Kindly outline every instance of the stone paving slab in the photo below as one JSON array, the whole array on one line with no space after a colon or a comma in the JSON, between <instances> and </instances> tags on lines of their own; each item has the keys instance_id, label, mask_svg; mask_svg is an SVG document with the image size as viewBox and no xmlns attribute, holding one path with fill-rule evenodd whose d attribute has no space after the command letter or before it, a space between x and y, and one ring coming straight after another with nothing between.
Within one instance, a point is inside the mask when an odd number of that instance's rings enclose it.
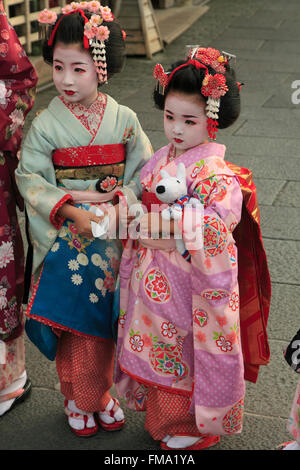
<instances>
[{"instance_id":1,"label":"stone paving slab","mask_svg":"<svg viewBox=\"0 0 300 470\"><path fill-rule=\"evenodd\" d=\"M264 239L264 245L266 250L272 283L274 282L299 285L300 248L300 242L298 241L268 239Z\"/></svg>"},{"instance_id":2,"label":"stone paving slab","mask_svg":"<svg viewBox=\"0 0 300 470\"><path fill-rule=\"evenodd\" d=\"M231 26L222 33L222 37L227 40L232 38L236 39L240 42L241 39L269 40L278 40L279 37L282 40L299 40L300 36L299 31L299 25L297 21L293 23L286 21L282 23L276 29L271 27L272 26L262 28L256 27L249 28L247 27L233 27Z\"/></svg>"},{"instance_id":3,"label":"stone paving slab","mask_svg":"<svg viewBox=\"0 0 300 470\"><path fill-rule=\"evenodd\" d=\"M273 282L272 287L272 298L268 324L268 334L270 338L284 342L284 347L290 342L295 333L299 328L299 320L298 309L300 294L300 285L295 285L281 284ZM280 363L282 365L281 351L278 355L274 364ZM262 379L259 376L260 383ZM290 377L294 377L293 373Z\"/></svg>"},{"instance_id":4,"label":"stone paving slab","mask_svg":"<svg viewBox=\"0 0 300 470\"><path fill-rule=\"evenodd\" d=\"M276 207L277 206L291 206L293 207L300 208L300 182L290 181L285 186L278 196L275 202ZM298 218L299 216L299 209L298 210Z\"/></svg>"},{"instance_id":5,"label":"stone paving slab","mask_svg":"<svg viewBox=\"0 0 300 470\"><path fill-rule=\"evenodd\" d=\"M266 136L257 137L255 136L234 136L232 137L224 135L222 131L220 131L220 141L226 145L230 154L236 154L252 156L260 156L265 158L261 160L262 165L268 164L268 160L274 161L277 157L281 157L284 165L285 165L289 158L294 162L294 170L289 174L294 176L293 173L298 171L295 159L298 159L300 155L299 139L287 139L280 136L275 138ZM284 168L278 167L278 171L284 171Z\"/></svg>"},{"instance_id":6,"label":"stone paving slab","mask_svg":"<svg viewBox=\"0 0 300 470\"><path fill-rule=\"evenodd\" d=\"M255 179L261 177L276 180L285 180L293 178L294 181L300 181L300 169L296 159L299 159L299 155L294 155L293 157L279 156L272 156L268 159L263 157L270 155L267 151L265 154L256 156L244 154L245 155L235 154L235 153L228 143L227 156L227 160L237 164L243 167L249 168L253 173ZM225 141L224 137L223 141Z\"/></svg>"},{"instance_id":7,"label":"stone paving slab","mask_svg":"<svg viewBox=\"0 0 300 470\"><path fill-rule=\"evenodd\" d=\"M263 205L265 201L260 204L261 222L261 228L265 238L271 238L283 240L300 240L300 226L299 207L288 207L287 202L281 207ZM277 205L278 196L275 203Z\"/></svg>"},{"instance_id":8,"label":"stone paving slab","mask_svg":"<svg viewBox=\"0 0 300 470\"><path fill-rule=\"evenodd\" d=\"M259 12L255 14L250 16L244 15L241 17L236 18L231 22L230 27L249 28L258 29L256 28L270 29L268 28L278 29L282 23L283 18L279 16L276 12L270 13L269 11L265 12L260 10Z\"/></svg>"},{"instance_id":9,"label":"stone paving slab","mask_svg":"<svg viewBox=\"0 0 300 470\"><path fill-rule=\"evenodd\" d=\"M256 137L268 135L268 137L280 137L290 139L300 139L299 124L296 120L292 118L288 120L288 122L283 123L274 119L270 120L260 119L259 113L257 120L247 120L236 130L235 135L244 136L256 136ZM273 113L276 115L276 111Z\"/></svg>"},{"instance_id":10,"label":"stone paving slab","mask_svg":"<svg viewBox=\"0 0 300 470\"><path fill-rule=\"evenodd\" d=\"M263 204L265 205L272 206L272 205L285 184L285 180L280 180L280 181L258 177L254 177L253 180L256 186L257 192L258 201L259 205Z\"/></svg>"},{"instance_id":11,"label":"stone paving slab","mask_svg":"<svg viewBox=\"0 0 300 470\"><path fill-rule=\"evenodd\" d=\"M262 416L270 416L275 417L288 418L294 393L297 383L297 374L288 366L283 357L283 352L289 343L281 340L274 340L270 339L269 342L271 353L271 359L269 365L260 367L259 379L256 384L248 382L246 386L245 409L247 412ZM266 428L264 432L271 433L271 429Z\"/></svg>"}]
</instances>

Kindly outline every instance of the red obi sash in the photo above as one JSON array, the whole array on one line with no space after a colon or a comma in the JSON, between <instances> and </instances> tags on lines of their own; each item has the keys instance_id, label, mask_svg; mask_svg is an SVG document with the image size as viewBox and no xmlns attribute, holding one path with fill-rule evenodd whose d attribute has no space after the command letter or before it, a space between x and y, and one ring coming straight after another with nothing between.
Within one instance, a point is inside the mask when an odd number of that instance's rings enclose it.
<instances>
[{"instance_id":1,"label":"red obi sash","mask_svg":"<svg viewBox=\"0 0 300 470\"><path fill-rule=\"evenodd\" d=\"M96 145L91 146L60 148L55 150L52 155L52 160L55 167L75 167L117 164L125 161L125 144L118 144Z\"/></svg>"}]
</instances>

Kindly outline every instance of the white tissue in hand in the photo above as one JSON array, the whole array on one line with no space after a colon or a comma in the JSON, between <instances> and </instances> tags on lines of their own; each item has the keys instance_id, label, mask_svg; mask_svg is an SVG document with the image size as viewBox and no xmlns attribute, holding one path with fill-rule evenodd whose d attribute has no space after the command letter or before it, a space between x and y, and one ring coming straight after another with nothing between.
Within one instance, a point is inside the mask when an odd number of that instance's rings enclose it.
<instances>
[{"instance_id":1,"label":"white tissue in hand","mask_svg":"<svg viewBox=\"0 0 300 470\"><path fill-rule=\"evenodd\" d=\"M95 221L91 221L92 235L93 233L94 238L100 238L107 233L109 226L109 220L108 216L105 216L103 220L99 223L93 222ZM101 217L105 214L104 213L101 209L95 206L90 207L90 211L96 215L97 217Z\"/></svg>"}]
</instances>

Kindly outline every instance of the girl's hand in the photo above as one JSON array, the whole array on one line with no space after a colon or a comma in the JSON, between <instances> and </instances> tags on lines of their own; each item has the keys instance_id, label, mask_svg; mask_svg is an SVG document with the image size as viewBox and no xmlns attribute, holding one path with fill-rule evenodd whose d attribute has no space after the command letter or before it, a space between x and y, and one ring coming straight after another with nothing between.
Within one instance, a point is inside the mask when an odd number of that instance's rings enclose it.
<instances>
[{"instance_id":1,"label":"girl's hand","mask_svg":"<svg viewBox=\"0 0 300 470\"><path fill-rule=\"evenodd\" d=\"M101 222L107 214L105 211L103 216L99 217L92 213L88 211L83 209L77 208L77 212L73 218L74 223L78 231L79 235L89 239L93 237L91 223L92 221L96 223L101 223Z\"/></svg>"},{"instance_id":2,"label":"girl's hand","mask_svg":"<svg viewBox=\"0 0 300 470\"><path fill-rule=\"evenodd\" d=\"M92 213L84 209L78 208L71 205L72 204L65 203L58 211L58 215L59 215L67 219L72 219L77 229L79 234L87 238L93 238L91 223L91 220L99 224L107 214L105 210L103 216L99 217Z\"/></svg>"}]
</instances>

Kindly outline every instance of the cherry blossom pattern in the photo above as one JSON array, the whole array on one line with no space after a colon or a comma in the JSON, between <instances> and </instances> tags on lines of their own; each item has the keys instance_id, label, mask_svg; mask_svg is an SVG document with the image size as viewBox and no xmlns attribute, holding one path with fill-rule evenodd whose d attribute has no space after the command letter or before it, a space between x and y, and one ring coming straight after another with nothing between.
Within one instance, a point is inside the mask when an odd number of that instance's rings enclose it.
<instances>
[{"instance_id":1,"label":"cherry blossom pattern","mask_svg":"<svg viewBox=\"0 0 300 470\"><path fill-rule=\"evenodd\" d=\"M161 325L161 329L162 335L166 337L171 338L177 333L177 331L173 323L169 322L163 322Z\"/></svg>"},{"instance_id":2,"label":"cherry blossom pattern","mask_svg":"<svg viewBox=\"0 0 300 470\"><path fill-rule=\"evenodd\" d=\"M229 302L229 307L234 311L238 310L239 306L239 295L235 292L233 292L230 297Z\"/></svg>"},{"instance_id":3,"label":"cherry blossom pattern","mask_svg":"<svg viewBox=\"0 0 300 470\"><path fill-rule=\"evenodd\" d=\"M120 326L122 327L120 328L124 328L125 323L127 316L127 315L126 311L125 311L121 309L120 310L119 321L118 321Z\"/></svg>"},{"instance_id":4,"label":"cherry blossom pattern","mask_svg":"<svg viewBox=\"0 0 300 470\"><path fill-rule=\"evenodd\" d=\"M131 348L134 352L142 352L144 346L144 342L141 336L139 331L135 332L132 329L129 334L130 336L129 341Z\"/></svg>"},{"instance_id":5,"label":"cherry blossom pattern","mask_svg":"<svg viewBox=\"0 0 300 470\"><path fill-rule=\"evenodd\" d=\"M220 333L214 332L213 337L213 338L215 341L218 348L223 352L227 352L232 351L232 345L231 341L225 338L222 333Z\"/></svg>"}]
</instances>

